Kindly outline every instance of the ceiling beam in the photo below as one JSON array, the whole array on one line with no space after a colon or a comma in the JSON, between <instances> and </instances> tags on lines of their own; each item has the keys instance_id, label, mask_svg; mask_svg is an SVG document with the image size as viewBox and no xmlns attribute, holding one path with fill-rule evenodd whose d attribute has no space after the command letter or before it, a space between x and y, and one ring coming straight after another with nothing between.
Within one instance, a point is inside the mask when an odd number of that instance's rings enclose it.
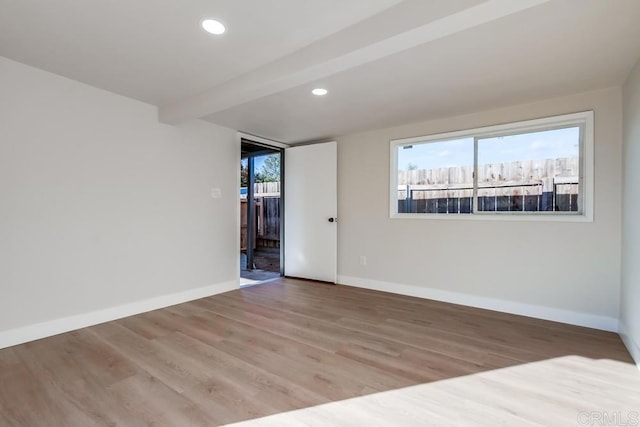
<instances>
[{"instance_id":1,"label":"ceiling beam","mask_svg":"<svg viewBox=\"0 0 640 427\"><path fill-rule=\"evenodd\" d=\"M159 121L169 124L176 124L206 116L336 74L383 58L469 29L536 6L551 0L460 0L456 2L447 1L434 8L434 3L421 0L407 0L376 15L284 57L201 93L159 108ZM425 13L426 4L430 6L429 13Z\"/></svg>"}]
</instances>

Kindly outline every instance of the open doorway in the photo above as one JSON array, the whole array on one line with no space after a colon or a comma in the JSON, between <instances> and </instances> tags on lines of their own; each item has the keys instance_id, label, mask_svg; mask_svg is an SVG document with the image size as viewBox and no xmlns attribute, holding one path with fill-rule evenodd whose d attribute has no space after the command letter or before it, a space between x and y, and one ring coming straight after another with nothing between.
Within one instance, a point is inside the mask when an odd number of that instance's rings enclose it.
<instances>
[{"instance_id":1,"label":"open doorway","mask_svg":"<svg viewBox=\"0 0 640 427\"><path fill-rule=\"evenodd\" d=\"M241 145L240 210L240 286L247 286L257 284L280 277L283 271L283 206L283 160L284 150L252 141L242 139Z\"/></svg>"}]
</instances>

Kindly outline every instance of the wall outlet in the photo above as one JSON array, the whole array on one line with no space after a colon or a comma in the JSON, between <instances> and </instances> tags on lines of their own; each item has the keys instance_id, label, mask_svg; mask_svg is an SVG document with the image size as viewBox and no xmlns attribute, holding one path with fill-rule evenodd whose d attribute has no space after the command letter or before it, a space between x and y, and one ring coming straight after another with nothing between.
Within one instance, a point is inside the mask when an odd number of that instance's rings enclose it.
<instances>
[{"instance_id":1,"label":"wall outlet","mask_svg":"<svg viewBox=\"0 0 640 427\"><path fill-rule=\"evenodd\" d=\"M360 258L360 265L364 266L367 265L367 257L363 255L361 255Z\"/></svg>"},{"instance_id":2,"label":"wall outlet","mask_svg":"<svg viewBox=\"0 0 640 427\"><path fill-rule=\"evenodd\" d=\"M222 192L220 188L212 188L211 193L211 197L215 199L218 199L222 197Z\"/></svg>"}]
</instances>

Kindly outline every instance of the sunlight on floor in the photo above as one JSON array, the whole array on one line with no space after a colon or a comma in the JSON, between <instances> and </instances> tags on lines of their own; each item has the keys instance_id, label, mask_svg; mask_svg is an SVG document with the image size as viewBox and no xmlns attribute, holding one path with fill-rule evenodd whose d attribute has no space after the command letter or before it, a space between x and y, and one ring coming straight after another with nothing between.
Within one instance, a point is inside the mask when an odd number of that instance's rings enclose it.
<instances>
[{"instance_id":1,"label":"sunlight on floor","mask_svg":"<svg viewBox=\"0 0 640 427\"><path fill-rule=\"evenodd\" d=\"M280 278L280 276L276 274L275 274L271 276L265 276L268 278L260 279L252 279L248 278L240 277L240 287L247 287L272 281L276 280Z\"/></svg>"},{"instance_id":2,"label":"sunlight on floor","mask_svg":"<svg viewBox=\"0 0 640 427\"><path fill-rule=\"evenodd\" d=\"M246 286L250 286L261 283L261 280L253 280L241 277L240 278L240 286L242 287Z\"/></svg>"},{"instance_id":3,"label":"sunlight on floor","mask_svg":"<svg viewBox=\"0 0 640 427\"><path fill-rule=\"evenodd\" d=\"M367 426L384 425L469 426L565 426L640 425L640 374L635 365L609 360L595 360L577 356L568 356L501 369L349 399L233 424L233 426L280 426L287 425L324 426L328 425Z\"/></svg>"}]
</instances>

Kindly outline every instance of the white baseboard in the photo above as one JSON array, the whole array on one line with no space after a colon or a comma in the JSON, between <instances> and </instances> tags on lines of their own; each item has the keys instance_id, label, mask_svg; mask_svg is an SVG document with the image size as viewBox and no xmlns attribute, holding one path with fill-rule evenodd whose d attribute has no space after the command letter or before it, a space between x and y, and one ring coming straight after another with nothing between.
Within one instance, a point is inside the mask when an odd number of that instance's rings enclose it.
<instances>
[{"instance_id":1,"label":"white baseboard","mask_svg":"<svg viewBox=\"0 0 640 427\"><path fill-rule=\"evenodd\" d=\"M640 344L637 343L631 335L625 323L620 321L620 335L624 344L627 348L630 354L634 360L639 370L640 368Z\"/></svg>"},{"instance_id":2,"label":"white baseboard","mask_svg":"<svg viewBox=\"0 0 640 427\"><path fill-rule=\"evenodd\" d=\"M194 300L229 291L239 289L239 282L235 280L172 294L159 296L144 300L67 317L21 327L0 332L0 349L78 329L142 313Z\"/></svg>"},{"instance_id":3,"label":"white baseboard","mask_svg":"<svg viewBox=\"0 0 640 427\"><path fill-rule=\"evenodd\" d=\"M345 285L428 299L474 307L542 319L614 332L619 330L618 319L605 316L582 313L566 310L478 296L412 285L400 284L347 276L338 276L338 283Z\"/></svg>"}]
</instances>

